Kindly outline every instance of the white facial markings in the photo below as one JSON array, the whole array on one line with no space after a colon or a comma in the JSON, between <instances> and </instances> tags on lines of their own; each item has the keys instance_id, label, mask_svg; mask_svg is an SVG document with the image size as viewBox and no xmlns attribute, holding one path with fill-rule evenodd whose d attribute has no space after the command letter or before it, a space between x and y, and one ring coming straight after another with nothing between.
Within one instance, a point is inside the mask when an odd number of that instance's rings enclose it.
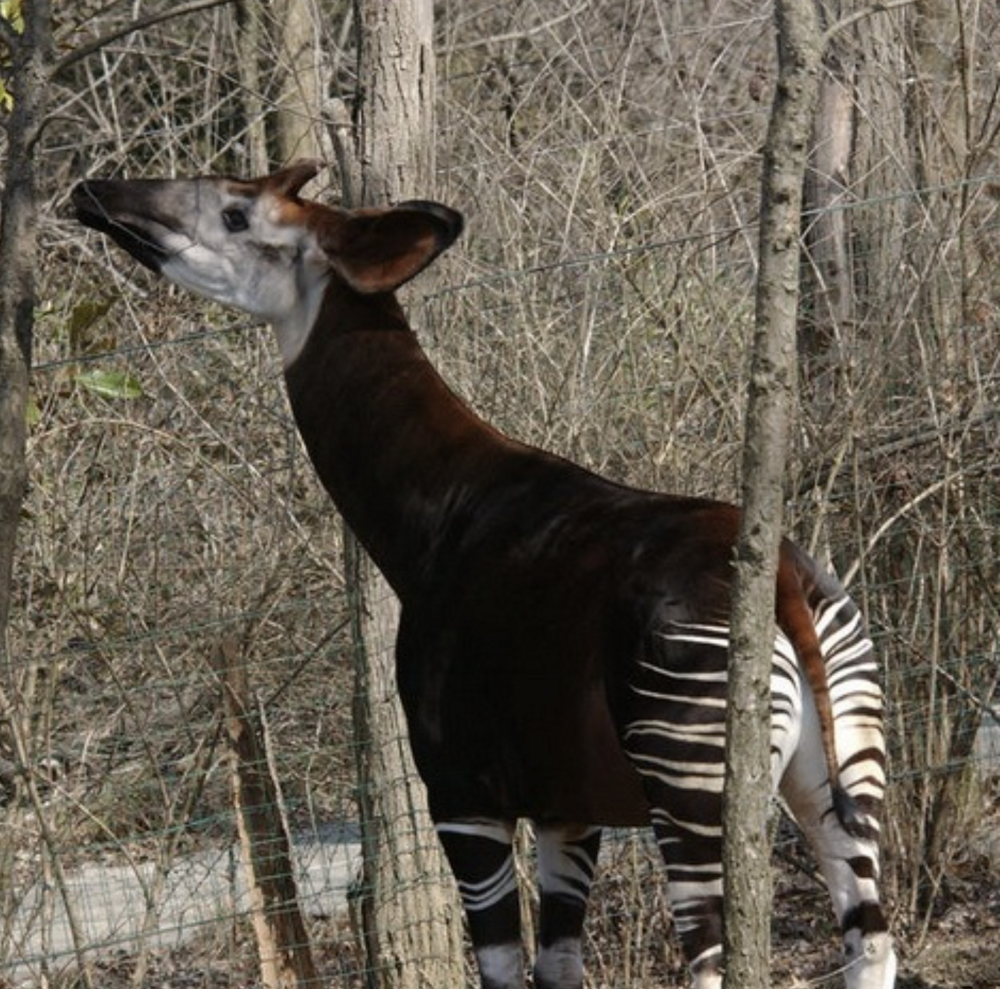
<instances>
[{"instance_id":1,"label":"white facial markings","mask_svg":"<svg viewBox=\"0 0 1000 989\"><path fill-rule=\"evenodd\" d=\"M314 235L306 226L286 222L281 202L265 193L254 198L241 191L231 191L224 181L194 180L188 190L183 210L177 213L188 221L169 228L156 223L156 239L167 256L160 269L164 277L204 297L234 307L273 324L285 368L300 355L318 314L329 272L327 260Z\"/></svg>"}]
</instances>

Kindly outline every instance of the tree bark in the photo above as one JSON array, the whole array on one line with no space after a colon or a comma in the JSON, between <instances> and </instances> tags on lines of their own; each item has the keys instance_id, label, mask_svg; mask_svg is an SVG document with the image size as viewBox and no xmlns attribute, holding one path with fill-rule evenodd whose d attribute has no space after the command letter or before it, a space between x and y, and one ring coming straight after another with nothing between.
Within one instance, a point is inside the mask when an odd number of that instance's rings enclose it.
<instances>
[{"instance_id":1,"label":"tree bark","mask_svg":"<svg viewBox=\"0 0 1000 989\"><path fill-rule=\"evenodd\" d=\"M403 711L395 686L394 644L399 615L398 600L349 532L345 534L345 550L356 656L355 735L358 756L359 794L364 840L364 890L360 904L370 984L381 989L427 989L464 984L464 970L461 909L430 819L425 792L412 762ZM345 190L360 187L359 205L373 205L430 195L434 180L433 131L434 69L432 41L432 0L403 0L389 5L378 0L356 0L356 20L359 32L359 92L355 108L357 175L344 182Z\"/></svg>"},{"instance_id":2,"label":"tree bark","mask_svg":"<svg viewBox=\"0 0 1000 989\"><path fill-rule=\"evenodd\" d=\"M969 145L965 82L966 75L962 4L949 0L916 0L910 38L912 67L910 144L912 148L915 186L919 191L917 227L921 235L914 239L913 265L921 277L921 301L918 309L939 342L947 373L956 374L956 331L963 323L965 278L964 221L967 214L967 190L964 185Z\"/></svg>"},{"instance_id":3,"label":"tree bark","mask_svg":"<svg viewBox=\"0 0 1000 989\"><path fill-rule=\"evenodd\" d=\"M27 486L27 469L25 459L27 406L36 295L35 274L37 263L37 214L35 166L35 145L46 115L53 44L51 33L52 13L49 0L27 0L23 6L24 32L18 35L9 24L0 37L0 50L7 49L14 102L10 116L2 122L7 138L5 177L0 209L0 411L0 671L8 672L7 628L11 604L13 565L18 525Z\"/></svg>"},{"instance_id":4,"label":"tree bark","mask_svg":"<svg viewBox=\"0 0 1000 989\"><path fill-rule=\"evenodd\" d=\"M853 32L859 70L856 79L858 106L864 109L858 116L853 153L854 199L865 206L852 212L855 241L854 279L857 296L856 318L868 338L876 341L893 339L892 329L899 322L901 281L911 269L907 257L909 240L906 201L898 192L909 184L906 92L909 88L904 26L907 10L884 11L863 21ZM883 359L886 372L892 373L892 355L886 351Z\"/></svg>"},{"instance_id":5,"label":"tree bark","mask_svg":"<svg viewBox=\"0 0 1000 989\"><path fill-rule=\"evenodd\" d=\"M462 917L454 883L447 871L426 805L426 795L411 759L405 718L395 686L394 645L399 616L399 602L351 534L345 533L348 587L351 599L356 676L354 703L354 729L363 851L362 889L355 906L365 951L367 985L372 989L433 989L464 984Z\"/></svg>"},{"instance_id":6,"label":"tree bark","mask_svg":"<svg viewBox=\"0 0 1000 989\"><path fill-rule=\"evenodd\" d=\"M800 263L799 236L804 176L818 92L821 38L814 0L776 0L779 75L764 152L754 344L743 460L743 514L736 552L730 653L724 810L724 839L726 988L751 989L769 987L771 890L770 853L767 824L770 799L770 675L775 636L775 573L782 521L783 484L796 375L796 338Z\"/></svg>"},{"instance_id":7,"label":"tree bark","mask_svg":"<svg viewBox=\"0 0 1000 989\"><path fill-rule=\"evenodd\" d=\"M266 0L240 0L235 11L238 32L239 60L238 69L242 93L241 100L246 120L245 144L248 174L255 175L267 174L269 163L262 82L260 68L261 48L265 38L264 7Z\"/></svg>"},{"instance_id":8,"label":"tree bark","mask_svg":"<svg viewBox=\"0 0 1000 989\"><path fill-rule=\"evenodd\" d=\"M319 982L306 925L300 909L292 859L291 842L277 771L272 760L270 741L263 710L252 694L246 660L232 639L221 641L215 660L222 689L232 769L231 781L234 809L243 857L263 986L267 989L305 989Z\"/></svg>"},{"instance_id":9,"label":"tree bark","mask_svg":"<svg viewBox=\"0 0 1000 989\"><path fill-rule=\"evenodd\" d=\"M314 0L271 0L278 51L279 91L277 95L276 133L278 154L282 165L302 157L324 157L323 134L319 121L326 102L326 75L318 35L318 14Z\"/></svg>"},{"instance_id":10,"label":"tree bark","mask_svg":"<svg viewBox=\"0 0 1000 989\"><path fill-rule=\"evenodd\" d=\"M834 372L840 362L844 333L853 325L855 297L850 252L849 171L854 144L855 62L852 37L840 31L826 50L819 86L818 105L813 124L809 165L805 179L805 221L806 259L803 301L799 335L808 374L817 397L831 404L836 401ZM844 13L842 0L821 0L823 25L835 24Z\"/></svg>"},{"instance_id":11,"label":"tree bark","mask_svg":"<svg viewBox=\"0 0 1000 989\"><path fill-rule=\"evenodd\" d=\"M373 0L356 0L356 19L360 33L359 54L359 88L355 107L362 204L388 203L410 195L428 196L434 185L434 140L435 72L433 42L433 6L431 0L405 0L390 5Z\"/></svg>"}]
</instances>

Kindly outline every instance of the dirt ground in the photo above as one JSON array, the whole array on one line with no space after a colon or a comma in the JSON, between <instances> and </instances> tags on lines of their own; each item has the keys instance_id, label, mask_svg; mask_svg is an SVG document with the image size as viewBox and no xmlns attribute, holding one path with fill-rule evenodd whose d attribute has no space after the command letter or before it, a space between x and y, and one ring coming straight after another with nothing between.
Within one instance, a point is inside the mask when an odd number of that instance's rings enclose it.
<instances>
[{"instance_id":1,"label":"dirt ground","mask_svg":"<svg viewBox=\"0 0 1000 989\"><path fill-rule=\"evenodd\" d=\"M902 931L896 933L900 958L897 989L1000 989L1000 889L995 887L992 894L981 903L968 903L949 911L941 920L933 923L921 937ZM782 937L775 945L773 986L777 989L805 989L812 986L835 987L843 985L836 973L840 964L834 932L827 931L815 938L802 933L786 939Z\"/></svg>"},{"instance_id":2,"label":"dirt ground","mask_svg":"<svg viewBox=\"0 0 1000 989\"><path fill-rule=\"evenodd\" d=\"M963 873L950 879L944 907L922 930L910 930L896 921L894 931L900 963L896 989L1000 989L1000 861L984 857L969 863ZM777 881L775 908L774 976L772 984L777 989L805 989L809 987L835 987L844 985L838 976L837 937L829 922L824 893L813 880L783 870Z\"/></svg>"},{"instance_id":3,"label":"dirt ground","mask_svg":"<svg viewBox=\"0 0 1000 989\"><path fill-rule=\"evenodd\" d=\"M897 989L1000 989L1000 851L1000 821L983 834L990 840L977 843L978 850L949 875L935 915L919 929L908 929L897 917L892 920L900 959ZM844 985L840 972L839 940L825 890L814 876L803 849L791 842L776 862L773 931L772 989L838 989ZM260 986L255 949L248 925L240 924L228 928L211 925L185 945L153 952L141 973L135 957L124 951L100 958L93 974L95 986L108 989L232 989L256 989ZM648 966L623 983L623 964L600 965L609 960L611 946L591 937L587 989L677 989L689 983L666 916L659 914L658 935L639 948ZM362 989L364 963L346 912L313 920L312 943L324 989ZM73 986L81 984L68 972L52 972L52 986ZM644 901L660 889L655 871L642 894ZM635 901L626 900L619 905L621 917L635 917ZM615 890L606 884L597 892L606 907ZM602 905L595 896L594 913L599 914ZM0 978L0 989L14 988Z\"/></svg>"},{"instance_id":4,"label":"dirt ground","mask_svg":"<svg viewBox=\"0 0 1000 989\"><path fill-rule=\"evenodd\" d=\"M994 876L991 888L983 888L979 897L971 886L919 939L909 931L899 931L900 967L896 989L1000 989L1000 876ZM775 919L774 963L772 985L776 989L841 989L836 933L828 926L825 894L812 884L796 891L793 884L779 881L781 907ZM241 938L239 944L201 944L199 950L177 950L155 954L142 985L148 989L252 989L257 986L253 948ZM330 921L314 943L326 989L361 989L359 958L353 933L345 922ZM101 989L124 989L134 984L134 959L124 957L105 963L97 975ZM656 989L676 989L689 983L679 964L664 974ZM632 989L624 984L607 989Z\"/></svg>"}]
</instances>

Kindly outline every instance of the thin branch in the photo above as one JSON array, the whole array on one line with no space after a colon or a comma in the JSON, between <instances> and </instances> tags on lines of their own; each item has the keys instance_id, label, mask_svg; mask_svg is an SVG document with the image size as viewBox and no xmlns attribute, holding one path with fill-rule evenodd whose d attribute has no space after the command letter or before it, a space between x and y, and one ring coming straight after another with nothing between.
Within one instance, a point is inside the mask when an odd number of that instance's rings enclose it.
<instances>
[{"instance_id":1,"label":"thin branch","mask_svg":"<svg viewBox=\"0 0 1000 989\"><path fill-rule=\"evenodd\" d=\"M885 0L885 2L878 2L847 15L832 25L823 32L821 39L822 48L825 49L835 35L856 23L873 15L912 5L917 0Z\"/></svg>"},{"instance_id":2,"label":"thin branch","mask_svg":"<svg viewBox=\"0 0 1000 989\"><path fill-rule=\"evenodd\" d=\"M68 53L53 66L52 77L54 78L73 65L85 59L109 44L126 36L174 18L230 4L235 0L193 0L195 1L141 17L118 29L112 31Z\"/></svg>"},{"instance_id":3,"label":"thin branch","mask_svg":"<svg viewBox=\"0 0 1000 989\"><path fill-rule=\"evenodd\" d=\"M886 457L898 455L939 440L944 435L949 435L956 427L960 427L964 436L975 429L985 427L1000 419L1000 407L991 406L974 415L958 414L947 417L943 421L916 431L899 434L882 443L859 452L857 458L859 463L870 463ZM830 489L842 464L842 454L838 453L815 468L810 478L801 482L788 496L793 500L798 500L817 488Z\"/></svg>"},{"instance_id":4,"label":"thin branch","mask_svg":"<svg viewBox=\"0 0 1000 989\"><path fill-rule=\"evenodd\" d=\"M863 549L841 578L841 582L846 589L851 583L860 570L866 559L889 530L900 520L926 500L954 481L953 477L949 476L935 482L910 499L896 511L882 522L879 526L869 537Z\"/></svg>"},{"instance_id":5,"label":"thin branch","mask_svg":"<svg viewBox=\"0 0 1000 989\"><path fill-rule=\"evenodd\" d=\"M548 20L544 23L513 32L476 39L454 46L454 51L466 51L472 49L505 42L522 40L528 37L547 31L559 24L578 15L588 6L587 2L582 2L572 9Z\"/></svg>"}]
</instances>

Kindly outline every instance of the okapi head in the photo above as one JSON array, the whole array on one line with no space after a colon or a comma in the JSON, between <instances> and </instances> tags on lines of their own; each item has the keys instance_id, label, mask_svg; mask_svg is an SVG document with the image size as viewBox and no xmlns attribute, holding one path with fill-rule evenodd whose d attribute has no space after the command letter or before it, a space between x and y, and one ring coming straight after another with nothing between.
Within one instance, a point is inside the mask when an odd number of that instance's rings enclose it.
<instances>
[{"instance_id":1,"label":"okapi head","mask_svg":"<svg viewBox=\"0 0 1000 989\"><path fill-rule=\"evenodd\" d=\"M107 234L143 265L199 295L232 306L275 325L286 365L294 359L317 316L329 277L339 278L360 294L391 292L420 272L457 239L464 224L459 212L430 201L407 201L391 207L348 211L301 199L298 193L322 168L318 161L300 161L274 174L253 181L215 176L175 180L96 180L79 183L71 197L80 223Z\"/></svg>"}]
</instances>

